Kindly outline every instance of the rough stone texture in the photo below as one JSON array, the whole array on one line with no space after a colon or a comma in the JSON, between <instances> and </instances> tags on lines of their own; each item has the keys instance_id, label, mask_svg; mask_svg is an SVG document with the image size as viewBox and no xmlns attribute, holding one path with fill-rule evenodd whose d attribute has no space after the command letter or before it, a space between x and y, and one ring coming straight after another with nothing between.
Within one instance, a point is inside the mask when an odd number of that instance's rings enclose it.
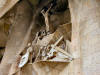
<instances>
[{"instance_id":1,"label":"rough stone texture","mask_svg":"<svg viewBox=\"0 0 100 75\"><path fill-rule=\"evenodd\" d=\"M12 10L9 12L4 16L0 19L0 38L1 36L0 41L0 47L5 47L8 37L8 36L10 32L11 25L12 25L15 12L16 11Z\"/></svg>"},{"instance_id":2,"label":"rough stone texture","mask_svg":"<svg viewBox=\"0 0 100 75\"><path fill-rule=\"evenodd\" d=\"M12 26L11 32L9 36L9 39L8 39L5 51L2 62L1 61L0 68L0 75L7 75L9 71L11 64L15 62L14 61L16 60L16 54L22 49L20 48L24 48L26 46L26 42L27 40L24 41L24 40L26 36L26 34L28 38L28 36L27 33L30 26L31 21L32 17L32 10L30 6L26 0L22 1L22 2L17 4L15 10L16 8L16 15L14 19L14 22Z\"/></svg>"},{"instance_id":3,"label":"rough stone texture","mask_svg":"<svg viewBox=\"0 0 100 75\"><path fill-rule=\"evenodd\" d=\"M72 27L72 54L73 54L75 58L70 64L64 63L46 63L48 62L34 63L32 68L32 64L28 69L28 64L24 67L22 71L23 71L23 75L29 75L27 74L29 72L31 73L30 75L34 74L37 75L83 75L100 75L100 70L99 72L100 66L100 53L99 49L100 45L100 10L100 0L69 0L69 4L71 13ZM21 13L23 12L17 14L16 20L18 20L18 22L13 24L15 25L12 27L14 28L9 41L7 42L11 44L8 44L6 50L2 64L3 66L3 68L0 64L0 75L7 75L7 72L10 66L10 63L11 65L13 60L14 62L14 58L17 58L13 55L17 53L22 43L24 37L25 37L27 30L28 29L30 20L28 20L27 20L26 15L22 16L19 15L24 13L25 12ZM25 21L25 25L22 21L24 19ZM19 26L20 19L21 20L22 24L21 22ZM28 70L28 72L26 73L25 72ZM31 68L33 69L31 72ZM27 21L28 21L28 23L26 23ZM9 62L7 61L8 59L9 61ZM18 25L19 27L16 26ZM1 73L3 72L4 74ZM17 11L19 11L18 9ZM29 14L28 16L30 16ZM16 35L15 33L16 31ZM16 38L13 38L14 37ZM14 50L16 51L13 51Z\"/></svg>"},{"instance_id":4,"label":"rough stone texture","mask_svg":"<svg viewBox=\"0 0 100 75\"><path fill-rule=\"evenodd\" d=\"M83 75L100 75L100 50L99 52L100 48L100 0L69 0L70 10L71 10L72 24L72 46L74 51L73 52L77 51L80 59L79 60L79 62L77 62L78 59L75 59L74 64L75 65L79 65L77 66L73 66L74 70L74 74L72 75L81 75L78 70L82 71ZM79 69L82 67L82 70ZM81 65L83 66L80 66Z\"/></svg>"},{"instance_id":5,"label":"rough stone texture","mask_svg":"<svg viewBox=\"0 0 100 75\"><path fill-rule=\"evenodd\" d=\"M20 0L0 0L0 18L8 11Z\"/></svg>"}]
</instances>

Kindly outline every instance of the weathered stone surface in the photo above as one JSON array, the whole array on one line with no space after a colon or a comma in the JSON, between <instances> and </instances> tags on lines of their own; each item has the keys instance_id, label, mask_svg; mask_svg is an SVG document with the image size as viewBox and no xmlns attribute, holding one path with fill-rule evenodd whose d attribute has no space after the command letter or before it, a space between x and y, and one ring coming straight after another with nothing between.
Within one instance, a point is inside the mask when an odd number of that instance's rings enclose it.
<instances>
[{"instance_id":1,"label":"weathered stone surface","mask_svg":"<svg viewBox=\"0 0 100 75\"><path fill-rule=\"evenodd\" d=\"M78 0L69 0L70 10L71 10L72 24L72 45L73 53L77 51L78 52L78 56L79 56L77 60L76 58L74 62L73 60L73 68L72 66L74 73L71 74L73 75L81 75L81 71L83 75L100 75L100 70L99 72L100 68L100 38L99 40L100 36L100 1L98 0L80 0L82 1Z\"/></svg>"},{"instance_id":2,"label":"weathered stone surface","mask_svg":"<svg viewBox=\"0 0 100 75\"><path fill-rule=\"evenodd\" d=\"M22 1L22 2L17 4L16 9L16 17L13 19L15 20L12 26L11 33L10 33L8 41L6 47L3 59L0 65L0 75L7 75L11 66L11 65L16 59L17 58L16 55L19 51L20 49L25 47L27 43L25 42L29 40L27 39L24 41L26 34L27 36L28 29L29 29L32 17L32 10L30 6L26 0ZM28 34L27 38L29 36Z\"/></svg>"},{"instance_id":3,"label":"weathered stone surface","mask_svg":"<svg viewBox=\"0 0 100 75\"><path fill-rule=\"evenodd\" d=\"M13 7L19 0L0 0L0 18Z\"/></svg>"}]
</instances>

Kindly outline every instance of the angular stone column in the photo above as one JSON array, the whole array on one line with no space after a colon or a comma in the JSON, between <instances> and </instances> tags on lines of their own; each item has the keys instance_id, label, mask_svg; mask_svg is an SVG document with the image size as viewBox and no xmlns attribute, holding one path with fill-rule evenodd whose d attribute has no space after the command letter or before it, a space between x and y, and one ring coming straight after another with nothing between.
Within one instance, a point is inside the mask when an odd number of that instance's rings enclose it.
<instances>
[{"instance_id":1,"label":"angular stone column","mask_svg":"<svg viewBox=\"0 0 100 75\"><path fill-rule=\"evenodd\" d=\"M27 34L28 30L29 29L32 18L32 10L29 4L26 0L23 0L23 1L17 4L16 7L16 13L13 25L12 26L11 33L10 33L8 41L6 47L3 59L0 65L0 75L8 75L8 73L10 69L11 64L15 62L17 57L16 56L17 54L20 50L21 49L25 47L26 45L26 41L24 40ZM24 42L24 46L23 44Z\"/></svg>"},{"instance_id":2,"label":"angular stone column","mask_svg":"<svg viewBox=\"0 0 100 75\"><path fill-rule=\"evenodd\" d=\"M83 75L100 75L100 0L69 0L69 5L71 13L72 25L72 50L74 55L79 55L75 57L77 57L73 62L73 67L72 65L73 70L73 74L69 74L72 75L81 75L80 71L81 72L82 70Z\"/></svg>"}]
</instances>

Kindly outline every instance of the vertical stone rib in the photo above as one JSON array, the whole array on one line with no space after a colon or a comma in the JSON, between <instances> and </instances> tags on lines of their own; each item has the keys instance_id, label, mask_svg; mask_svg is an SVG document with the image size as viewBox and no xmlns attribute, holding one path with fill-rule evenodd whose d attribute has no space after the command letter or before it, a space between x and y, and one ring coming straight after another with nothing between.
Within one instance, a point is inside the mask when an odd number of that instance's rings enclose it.
<instances>
[{"instance_id":1,"label":"vertical stone rib","mask_svg":"<svg viewBox=\"0 0 100 75\"><path fill-rule=\"evenodd\" d=\"M79 70L80 69L75 67L78 67L80 65L82 65L82 69L83 75L100 75L100 70L99 72L100 66L100 50L99 52L100 48L99 49L100 45L100 1L98 0L69 0L70 10L71 11L72 23L73 24L72 27L72 51L75 52L75 50L79 52L79 53L82 52L82 64L81 61L77 62L76 62L78 59L75 59L76 61L74 61L73 62L73 69L74 67L73 71L74 75L81 75L79 74L78 74L77 70ZM77 66L74 66L75 65L77 64ZM81 55L80 53L79 55ZM75 69L76 69L77 69L76 71ZM77 43L78 42L80 43Z\"/></svg>"}]
</instances>

